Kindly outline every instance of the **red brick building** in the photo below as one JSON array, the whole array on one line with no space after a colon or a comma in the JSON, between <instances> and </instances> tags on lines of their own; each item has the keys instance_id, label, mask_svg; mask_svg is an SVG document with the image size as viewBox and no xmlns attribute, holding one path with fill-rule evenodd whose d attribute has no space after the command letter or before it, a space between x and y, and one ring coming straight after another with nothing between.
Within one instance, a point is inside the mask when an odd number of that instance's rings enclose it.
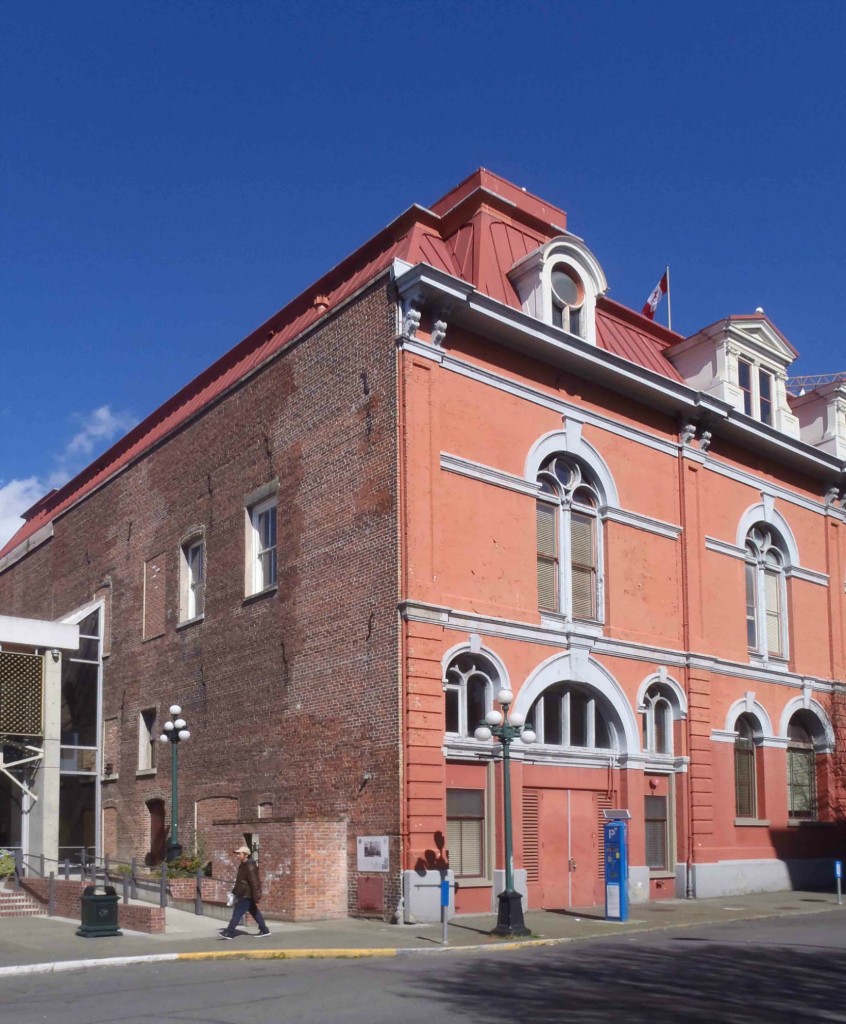
<instances>
[{"instance_id":1,"label":"red brick building","mask_svg":"<svg viewBox=\"0 0 846 1024\"><path fill-rule=\"evenodd\" d=\"M504 686L538 738L512 747L516 884L530 906L577 907L603 899L601 813L611 806L630 810L631 897L697 896L812 883L828 875L846 797L837 771L846 661L846 384L834 380L793 395L787 373L796 352L762 312L728 317L685 339L609 299L602 266L557 208L481 170L429 209L413 207L210 367L70 483L29 510L26 524L0 554L0 628L3 615L79 624L80 649L63 655L57 851L160 858L170 817L170 766L156 742L171 703L179 702L192 735L180 759L179 839L223 864L232 842L245 836L259 847L271 908L290 917L328 916L366 908L424 918L437 915L435 883L447 865L459 880L458 911L488 910L503 884L502 794L498 750L473 732ZM24 806L17 841L27 847Z\"/></svg>"}]
</instances>

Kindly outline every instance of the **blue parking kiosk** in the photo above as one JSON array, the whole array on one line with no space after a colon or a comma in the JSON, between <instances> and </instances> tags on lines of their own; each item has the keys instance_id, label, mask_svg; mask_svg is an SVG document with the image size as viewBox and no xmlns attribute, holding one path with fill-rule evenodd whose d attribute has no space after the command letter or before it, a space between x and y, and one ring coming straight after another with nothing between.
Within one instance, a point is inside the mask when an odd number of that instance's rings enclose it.
<instances>
[{"instance_id":1,"label":"blue parking kiosk","mask_svg":"<svg viewBox=\"0 0 846 1024\"><path fill-rule=\"evenodd\" d=\"M627 821L630 817L630 811L623 809L603 810L606 821L604 827L605 871L605 919L624 922L628 920L628 872Z\"/></svg>"}]
</instances>

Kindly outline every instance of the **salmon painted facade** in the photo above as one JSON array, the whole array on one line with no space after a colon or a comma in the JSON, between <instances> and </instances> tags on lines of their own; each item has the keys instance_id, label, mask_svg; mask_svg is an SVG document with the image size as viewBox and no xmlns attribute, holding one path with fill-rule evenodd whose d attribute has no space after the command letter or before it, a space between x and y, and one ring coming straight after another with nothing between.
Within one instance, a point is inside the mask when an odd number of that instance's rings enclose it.
<instances>
[{"instance_id":1,"label":"salmon painted facade","mask_svg":"<svg viewBox=\"0 0 846 1024\"><path fill-rule=\"evenodd\" d=\"M309 889L324 883L337 897L334 909L435 920L440 878L451 872L456 912L490 911L504 885L502 766L498 746L473 734L504 688L537 739L512 745L514 878L528 908L592 906L604 900L603 811L629 811L629 894L635 900L706 896L825 883L844 838L846 706L846 379L830 379L799 394L788 377L796 352L763 312L724 317L687 339L610 300L602 266L583 240L568 232L564 212L486 171L477 171L431 208L413 207L201 375L73 481L38 504L0 556L0 638L5 652L45 657L34 638L26 651L14 618L82 624L98 647L92 722L53 738L64 768L36 783L55 798L7 812L9 837L30 854L85 847L93 855L148 856L168 814L167 765L151 763L146 745L176 696L198 723L184 761L181 833L195 843L261 833L270 879L296 876L291 906L305 908ZM239 729L261 753L258 764L226 745L245 683L250 693ZM298 863L288 831L317 836ZM82 786L90 815L72 818L68 801ZM334 867L317 879L315 842ZM57 817L26 830L25 817Z\"/></svg>"}]
</instances>

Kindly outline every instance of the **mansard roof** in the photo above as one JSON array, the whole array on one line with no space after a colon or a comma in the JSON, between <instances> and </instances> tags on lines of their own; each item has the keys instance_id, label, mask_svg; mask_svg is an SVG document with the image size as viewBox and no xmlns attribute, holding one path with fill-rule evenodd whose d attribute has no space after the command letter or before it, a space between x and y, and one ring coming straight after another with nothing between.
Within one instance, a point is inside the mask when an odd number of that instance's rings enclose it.
<instances>
[{"instance_id":1,"label":"mansard roof","mask_svg":"<svg viewBox=\"0 0 846 1024\"><path fill-rule=\"evenodd\" d=\"M44 497L24 514L25 523L0 552L0 560L51 523L58 516L127 467L252 373L391 267L396 258L412 265L425 264L462 280L495 301L520 310L520 302L508 274L516 262L566 231L567 213L485 169L476 170L431 207L412 206L252 332L160 406L69 482ZM669 347L682 340L681 336L602 295L597 300L597 346L679 383L682 379L665 354Z\"/></svg>"}]
</instances>

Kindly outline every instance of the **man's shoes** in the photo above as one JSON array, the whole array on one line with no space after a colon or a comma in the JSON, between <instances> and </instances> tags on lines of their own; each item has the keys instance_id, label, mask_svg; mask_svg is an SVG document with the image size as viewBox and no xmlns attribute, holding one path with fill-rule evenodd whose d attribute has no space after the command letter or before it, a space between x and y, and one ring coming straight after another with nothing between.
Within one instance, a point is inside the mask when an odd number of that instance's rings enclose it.
<instances>
[{"instance_id":1,"label":"man's shoes","mask_svg":"<svg viewBox=\"0 0 846 1024\"><path fill-rule=\"evenodd\" d=\"M230 940L234 939L234 936L228 933L223 929L219 934L219 938L222 940Z\"/></svg>"},{"instance_id":2,"label":"man's shoes","mask_svg":"<svg viewBox=\"0 0 846 1024\"><path fill-rule=\"evenodd\" d=\"M266 937L270 936L272 933L269 929L264 931L259 931L256 937Z\"/></svg>"}]
</instances>

